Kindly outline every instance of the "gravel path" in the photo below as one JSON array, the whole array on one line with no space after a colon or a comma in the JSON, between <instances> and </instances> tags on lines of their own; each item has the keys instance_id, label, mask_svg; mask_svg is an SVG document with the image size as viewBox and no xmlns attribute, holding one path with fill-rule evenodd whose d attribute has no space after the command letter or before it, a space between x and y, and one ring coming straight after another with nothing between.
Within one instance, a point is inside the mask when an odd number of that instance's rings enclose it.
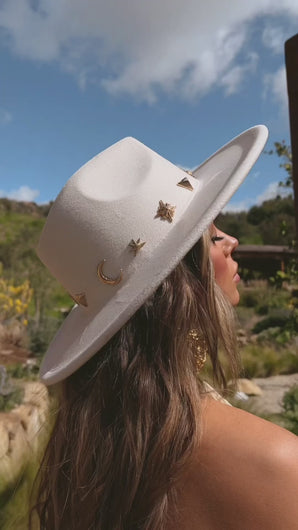
<instances>
[{"instance_id":1,"label":"gravel path","mask_svg":"<svg viewBox=\"0 0 298 530\"><path fill-rule=\"evenodd\" d=\"M252 404L256 411L271 414L280 413L282 410L282 399L285 392L295 385L298 385L298 374L293 374L289 375L279 375L266 378L256 378L252 380L262 389L262 396L254 396L249 398L248 403Z\"/></svg>"}]
</instances>

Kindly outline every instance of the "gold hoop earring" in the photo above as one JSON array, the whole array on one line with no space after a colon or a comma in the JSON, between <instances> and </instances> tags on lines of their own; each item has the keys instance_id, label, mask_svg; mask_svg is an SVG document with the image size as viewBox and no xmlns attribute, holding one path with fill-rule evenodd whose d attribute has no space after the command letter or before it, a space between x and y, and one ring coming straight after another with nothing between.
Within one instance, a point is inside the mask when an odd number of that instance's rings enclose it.
<instances>
[{"instance_id":1,"label":"gold hoop earring","mask_svg":"<svg viewBox=\"0 0 298 530\"><path fill-rule=\"evenodd\" d=\"M195 329L191 329L187 335L187 340L190 346L190 348L194 355L196 363L198 373L201 371L205 364L207 357L207 349L205 341L200 333Z\"/></svg>"}]
</instances>

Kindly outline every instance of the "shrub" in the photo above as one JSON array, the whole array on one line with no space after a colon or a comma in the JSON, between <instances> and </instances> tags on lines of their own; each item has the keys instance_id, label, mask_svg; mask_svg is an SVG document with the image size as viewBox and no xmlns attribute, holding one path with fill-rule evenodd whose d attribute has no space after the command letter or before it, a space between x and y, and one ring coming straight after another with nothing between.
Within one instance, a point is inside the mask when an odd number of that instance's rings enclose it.
<instances>
[{"instance_id":1,"label":"shrub","mask_svg":"<svg viewBox=\"0 0 298 530\"><path fill-rule=\"evenodd\" d=\"M1 321L7 321L13 319L19 319L25 326L27 323L28 309L32 298L33 292L27 279L20 285L15 285L11 282L7 281L3 278L0 278L0 317Z\"/></svg>"},{"instance_id":2,"label":"shrub","mask_svg":"<svg viewBox=\"0 0 298 530\"><path fill-rule=\"evenodd\" d=\"M272 287L269 287L266 283L258 281L260 282L255 282L253 286L247 287L240 286L240 307L246 307L253 308L257 314L261 315L270 313L275 310L281 310L279 309L288 307L291 299L291 293L286 290L278 290Z\"/></svg>"},{"instance_id":3,"label":"shrub","mask_svg":"<svg viewBox=\"0 0 298 530\"><path fill-rule=\"evenodd\" d=\"M21 403L23 394L22 390L20 388L16 388L12 393L7 396L4 396L0 395L0 411L3 412L7 412L11 410Z\"/></svg>"},{"instance_id":4,"label":"shrub","mask_svg":"<svg viewBox=\"0 0 298 530\"><path fill-rule=\"evenodd\" d=\"M277 327L281 328L285 327L289 319L289 311L285 310L281 312L279 313L281 314L272 314L258 322L255 325L252 330L252 332L257 334L269 328L273 328Z\"/></svg>"},{"instance_id":5,"label":"shrub","mask_svg":"<svg viewBox=\"0 0 298 530\"><path fill-rule=\"evenodd\" d=\"M41 320L37 327L34 322L29 322L28 331L30 342L30 351L38 357L41 357L46 351L50 342L53 338L61 324L63 320L63 315L60 315L58 318L46 316Z\"/></svg>"},{"instance_id":6,"label":"shrub","mask_svg":"<svg viewBox=\"0 0 298 530\"><path fill-rule=\"evenodd\" d=\"M277 374L279 372L280 358L278 352L274 349L268 346L261 346L257 344L250 344L245 346L241 352L242 361L244 376L249 378L258 377L266 377Z\"/></svg>"},{"instance_id":7,"label":"shrub","mask_svg":"<svg viewBox=\"0 0 298 530\"><path fill-rule=\"evenodd\" d=\"M269 311L269 307L267 303L263 304L261 304L256 307L256 313L261 316L266 315L267 315Z\"/></svg>"},{"instance_id":8,"label":"shrub","mask_svg":"<svg viewBox=\"0 0 298 530\"><path fill-rule=\"evenodd\" d=\"M294 385L288 392L286 392L283 398L283 402L284 416L287 422L287 428L292 432L298 436L298 385Z\"/></svg>"},{"instance_id":9,"label":"shrub","mask_svg":"<svg viewBox=\"0 0 298 530\"><path fill-rule=\"evenodd\" d=\"M298 354L291 351L286 350L280 359L280 366L279 373L281 374L285 374L298 373Z\"/></svg>"},{"instance_id":10,"label":"shrub","mask_svg":"<svg viewBox=\"0 0 298 530\"><path fill-rule=\"evenodd\" d=\"M20 363L8 365L7 368L7 372L12 378L17 379L35 380L37 378L39 370L39 365L37 362L33 364L27 364L25 365Z\"/></svg>"},{"instance_id":11,"label":"shrub","mask_svg":"<svg viewBox=\"0 0 298 530\"><path fill-rule=\"evenodd\" d=\"M267 377L272 375L298 373L298 355L288 349L282 348L277 349L268 344L260 345L262 344L249 344L241 350L241 354L244 376L249 378L260 377Z\"/></svg>"},{"instance_id":12,"label":"shrub","mask_svg":"<svg viewBox=\"0 0 298 530\"><path fill-rule=\"evenodd\" d=\"M259 295L258 291L254 290L249 290L251 291L243 291L241 292L240 305L251 308L249 307L256 307L258 304L259 299Z\"/></svg>"}]
</instances>

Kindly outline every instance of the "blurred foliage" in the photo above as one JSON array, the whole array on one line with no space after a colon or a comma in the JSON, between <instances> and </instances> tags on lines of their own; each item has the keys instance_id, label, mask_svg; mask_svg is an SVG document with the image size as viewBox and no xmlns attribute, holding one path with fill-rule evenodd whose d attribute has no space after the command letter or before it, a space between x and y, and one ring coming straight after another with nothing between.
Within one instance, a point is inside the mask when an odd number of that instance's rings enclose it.
<instances>
[{"instance_id":1,"label":"blurred foliage","mask_svg":"<svg viewBox=\"0 0 298 530\"><path fill-rule=\"evenodd\" d=\"M217 219L216 222L223 231L237 236L241 244L280 245L287 245L292 246L295 239L295 216L293 195L285 197L278 196L274 199L268 200L259 205L253 206L247 211L234 213L230 212L220 214Z\"/></svg>"},{"instance_id":2,"label":"blurred foliage","mask_svg":"<svg viewBox=\"0 0 298 530\"><path fill-rule=\"evenodd\" d=\"M293 180L292 161L292 157L291 148L286 144L284 140L281 142L274 142L274 149L266 152L271 155L274 154L278 156L283 161L278 165L285 170L286 174L285 180L280 182L279 185L285 187L293 187Z\"/></svg>"},{"instance_id":3,"label":"blurred foliage","mask_svg":"<svg viewBox=\"0 0 298 530\"><path fill-rule=\"evenodd\" d=\"M298 385L294 385L288 392L286 392L283 398L283 402L284 416L287 423L286 427L292 432L298 436Z\"/></svg>"},{"instance_id":4,"label":"blurred foliage","mask_svg":"<svg viewBox=\"0 0 298 530\"><path fill-rule=\"evenodd\" d=\"M273 287L262 281L257 281L248 286L241 286L240 303L236 310L241 328L245 330L244 335L246 339L242 345L240 342L240 352L245 376L250 378L255 377L266 377L270 375L298 373L298 355L297 340L298 332L297 325L293 321L293 311L292 306L294 290Z\"/></svg>"},{"instance_id":5,"label":"blurred foliage","mask_svg":"<svg viewBox=\"0 0 298 530\"><path fill-rule=\"evenodd\" d=\"M298 354L287 348L277 348L276 346L262 343L262 344L254 343L256 344L249 344L241 349L241 355L243 370L243 376L248 378L261 377L267 377L275 375L297 373L298 371Z\"/></svg>"},{"instance_id":6,"label":"blurred foliage","mask_svg":"<svg viewBox=\"0 0 298 530\"><path fill-rule=\"evenodd\" d=\"M241 212L228 212L219 214L215 222L218 224L221 229L227 233L236 235L239 240L241 244L263 244L262 236L259 232L255 225L249 222L248 217L248 211L243 211Z\"/></svg>"},{"instance_id":7,"label":"blurred foliage","mask_svg":"<svg viewBox=\"0 0 298 530\"><path fill-rule=\"evenodd\" d=\"M13 409L17 405L21 403L23 396L23 389L20 387L13 384L11 380L10 376L4 366L0 365L0 412L7 412Z\"/></svg>"},{"instance_id":8,"label":"blurred foliage","mask_svg":"<svg viewBox=\"0 0 298 530\"><path fill-rule=\"evenodd\" d=\"M36 380L40 377L38 377L39 369L39 364L40 363L36 362L34 363L30 363L25 365L20 363L14 363L7 365L7 372L11 378L16 379L25 379L28 381L32 380Z\"/></svg>"},{"instance_id":9,"label":"blurred foliage","mask_svg":"<svg viewBox=\"0 0 298 530\"><path fill-rule=\"evenodd\" d=\"M33 292L28 280L26 280L19 285L14 285L12 282L0 277L0 321L4 322L13 319L18 319L24 325L28 325L28 309L32 298ZM0 274L1 272L1 267L0 268Z\"/></svg>"},{"instance_id":10,"label":"blurred foliage","mask_svg":"<svg viewBox=\"0 0 298 530\"><path fill-rule=\"evenodd\" d=\"M49 342L59 327L64 316L71 308L74 303L65 291L51 275L40 261L36 253L36 246L48 212L50 205L39 206L32 203L23 203L6 199L0 199L0 262L2 266L2 276L3 292L5 284L19 290L23 285L24 293L26 288L31 295L30 302L28 297L27 317L23 320L28 321L27 332L29 336L29 349L37 355L42 355L47 348ZM21 309L18 301L19 309L13 303L13 295L7 288L5 293L9 295L6 302L16 310ZM0 300L0 313L1 311L1 298Z\"/></svg>"},{"instance_id":11,"label":"blurred foliage","mask_svg":"<svg viewBox=\"0 0 298 530\"><path fill-rule=\"evenodd\" d=\"M278 289L281 290L284 283L286 283L289 289L290 295L288 304L289 314L286 323L282 327L280 335L280 341L285 342L298 335L298 264L297 259L293 259L288 263L285 271L277 271L274 277L269 277L269 282Z\"/></svg>"},{"instance_id":12,"label":"blurred foliage","mask_svg":"<svg viewBox=\"0 0 298 530\"><path fill-rule=\"evenodd\" d=\"M7 412L11 410L21 403L22 402L23 394L23 390L19 387L15 387L9 394L5 395L1 395L1 392L0 395L0 411L3 412Z\"/></svg>"},{"instance_id":13,"label":"blurred foliage","mask_svg":"<svg viewBox=\"0 0 298 530\"><path fill-rule=\"evenodd\" d=\"M254 327L252 329L252 333L256 333L257 334L269 328L283 328L287 323L290 315L289 311L285 310L281 310L280 309L279 314L271 315L263 319L256 323Z\"/></svg>"},{"instance_id":14,"label":"blurred foliage","mask_svg":"<svg viewBox=\"0 0 298 530\"><path fill-rule=\"evenodd\" d=\"M269 311L281 308L282 307L288 307L291 297L291 293L287 290L283 289L279 290L269 286L266 281L257 281L246 286L239 286L240 296L239 307L252 307L257 314L268 314Z\"/></svg>"}]
</instances>

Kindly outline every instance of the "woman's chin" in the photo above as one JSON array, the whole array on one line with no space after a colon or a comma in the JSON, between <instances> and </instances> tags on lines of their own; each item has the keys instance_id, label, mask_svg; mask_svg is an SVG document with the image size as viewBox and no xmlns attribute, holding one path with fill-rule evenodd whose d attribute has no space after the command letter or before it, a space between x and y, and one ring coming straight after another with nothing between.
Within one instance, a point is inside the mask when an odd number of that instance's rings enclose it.
<instances>
[{"instance_id":1,"label":"woman's chin","mask_svg":"<svg viewBox=\"0 0 298 530\"><path fill-rule=\"evenodd\" d=\"M233 295L231 300L230 300L233 306L237 306L239 303L240 299L240 295L237 289L236 291Z\"/></svg>"}]
</instances>

